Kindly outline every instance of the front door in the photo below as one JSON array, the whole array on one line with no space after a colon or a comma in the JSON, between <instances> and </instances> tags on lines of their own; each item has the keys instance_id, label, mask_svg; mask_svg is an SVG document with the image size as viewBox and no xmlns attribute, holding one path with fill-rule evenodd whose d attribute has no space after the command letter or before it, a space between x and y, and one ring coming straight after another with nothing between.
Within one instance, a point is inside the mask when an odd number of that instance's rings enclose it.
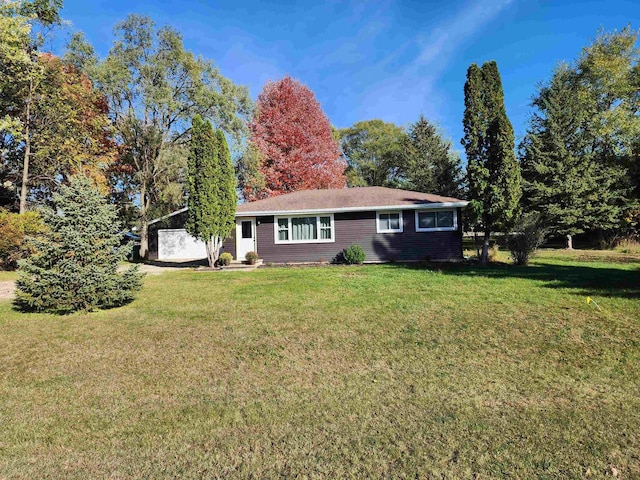
<instances>
[{"instance_id":1,"label":"front door","mask_svg":"<svg viewBox=\"0 0 640 480\"><path fill-rule=\"evenodd\" d=\"M246 253L257 250L256 243L256 218L238 218L236 221L236 259L241 261L245 260Z\"/></svg>"}]
</instances>

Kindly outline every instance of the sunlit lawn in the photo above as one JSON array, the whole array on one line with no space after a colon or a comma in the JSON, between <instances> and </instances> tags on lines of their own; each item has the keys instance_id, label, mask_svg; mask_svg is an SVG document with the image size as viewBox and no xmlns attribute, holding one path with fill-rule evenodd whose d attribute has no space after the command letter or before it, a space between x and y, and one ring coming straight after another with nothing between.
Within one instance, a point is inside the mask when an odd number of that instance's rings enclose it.
<instances>
[{"instance_id":1,"label":"sunlit lawn","mask_svg":"<svg viewBox=\"0 0 640 480\"><path fill-rule=\"evenodd\" d=\"M546 252L528 268L457 266L440 271L389 265L356 267L266 268L250 273L203 273L184 271L148 277L137 301L122 309L73 316L25 315L13 311L9 302L0 302L0 478L496 478L597 478L617 474L622 478L640 478L640 261L635 257L615 258ZM601 309L585 300L590 295Z\"/></svg>"},{"instance_id":2,"label":"sunlit lawn","mask_svg":"<svg viewBox=\"0 0 640 480\"><path fill-rule=\"evenodd\" d=\"M0 282L5 281L11 281L16 280L18 276L17 272L13 271L4 271L0 270Z\"/></svg>"}]
</instances>

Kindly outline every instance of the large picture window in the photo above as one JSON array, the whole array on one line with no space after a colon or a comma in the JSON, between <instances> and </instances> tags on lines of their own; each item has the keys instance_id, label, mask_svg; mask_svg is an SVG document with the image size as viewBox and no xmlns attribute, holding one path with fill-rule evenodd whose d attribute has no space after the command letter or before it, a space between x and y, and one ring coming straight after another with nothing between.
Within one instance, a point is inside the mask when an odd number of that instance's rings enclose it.
<instances>
[{"instance_id":1,"label":"large picture window","mask_svg":"<svg viewBox=\"0 0 640 480\"><path fill-rule=\"evenodd\" d=\"M308 216L282 217L276 217L275 228L275 243L311 243L334 242L334 223L333 214L328 215Z\"/></svg>"},{"instance_id":2,"label":"large picture window","mask_svg":"<svg viewBox=\"0 0 640 480\"><path fill-rule=\"evenodd\" d=\"M416 211L416 231L420 232L433 231L452 231L457 229L457 216L455 210L432 210L430 211Z\"/></svg>"},{"instance_id":3,"label":"large picture window","mask_svg":"<svg viewBox=\"0 0 640 480\"><path fill-rule=\"evenodd\" d=\"M394 233L403 231L402 212L377 212L377 233Z\"/></svg>"}]
</instances>

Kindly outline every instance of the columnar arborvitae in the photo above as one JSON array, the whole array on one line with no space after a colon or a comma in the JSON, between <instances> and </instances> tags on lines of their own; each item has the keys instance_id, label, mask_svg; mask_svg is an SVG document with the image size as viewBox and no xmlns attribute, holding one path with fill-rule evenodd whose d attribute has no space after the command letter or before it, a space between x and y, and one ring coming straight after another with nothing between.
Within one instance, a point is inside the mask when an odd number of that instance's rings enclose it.
<instances>
[{"instance_id":1,"label":"columnar arborvitae","mask_svg":"<svg viewBox=\"0 0 640 480\"><path fill-rule=\"evenodd\" d=\"M72 179L70 185L61 187L59 193L53 195L53 208L42 209L42 215L48 231L31 240L35 253L19 264L20 276L17 282L16 304L20 309L60 313L69 313L75 311L120 306L132 300L135 292L141 287L141 276L135 266L121 273L116 269L131 247L122 244L122 234L115 207L107 203L88 178L79 176Z\"/></svg>"},{"instance_id":2,"label":"columnar arborvitae","mask_svg":"<svg viewBox=\"0 0 640 480\"><path fill-rule=\"evenodd\" d=\"M598 153L595 126L592 119L595 115L576 81L575 73L565 66L559 66L549 84L541 88L533 103L537 109L532 118L529 130L521 146L525 197L525 209L541 213L545 224L553 233L567 237L567 248L572 248L572 237L587 230L598 229L609 230L620 222L623 192L619 187L620 180L624 173L624 169L598 160Z\"/></svg>"},{"instance_id":3,"label":"columnar arborvitae","mask_svg":"<svg viewBox=\"0 0 640 480\"><path fill-rule=\"evenodd\" d=\"M516 159L513 128L506 114L502 85L496 62L487 62L480 68L474 64L469 67L465 87L465 109L463 124L465 134L462 140L467 156L467 173L468 195L472 201L471 209L484 233L484 239L481 259L482 263L487 263L490 234L497 229L507 230L516 219L521 192L521 178L519 165Z\"/></svg>"},{"instance_id":4,"label":"columnar arborvitae","mask_svg":"<svg viewBox=\"0 0 640 480\"><path fill-rule=\"evenodd\" d=\"M188 202L189 210L186 228L189 233L205 242L209 264L212 268L218 258L222 241L230 235L235 225L235 213L237 201L235 174L225 136L221 131L214 132L210 123L196 116L193 120L190 151L188 161Z\"/></svg>"},{"instance_id":5,"label":"columnar arborvitae","mask_svg":"<svg viewBox=\"0 0 640 480\"><path fill-rule=\"evenodd\" d=\"M202 120L200 116L196 115L193 120L192 125L190 148L188 160L188 208L188 216L185 229L193 236L205 242L209 264L213 266L218 256L216 236L216 226L220 211L219 189L218 182L220 175L220 168L218 160L217 138L210 123Z\"/></svg>"}]
</instances>

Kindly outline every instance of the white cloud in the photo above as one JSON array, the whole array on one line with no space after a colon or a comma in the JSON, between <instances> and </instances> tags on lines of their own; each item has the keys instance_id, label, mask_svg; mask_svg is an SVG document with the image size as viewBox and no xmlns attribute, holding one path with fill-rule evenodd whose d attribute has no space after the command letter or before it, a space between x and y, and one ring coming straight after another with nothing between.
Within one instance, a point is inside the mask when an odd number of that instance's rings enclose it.
<instances>
[{"instance_id":1,"label":"white cloud","mask_svg":"<svg viewBox=\"0 0 640 480\"><path fill-rule=\"evenodd\" d=\"M515 0L507 0L491 1L481 0L467 5L454 17L444 24L439 26L425 41L423 37L415 39L421 48L420 53L413 63L413 68L429 66L437 59L439 65L446 63L446 56L459 48L462 43L471 37L508 7Z\"/></svg>"},{"instance_id":2,"label":"white cloud","mask_svg":"<svg viewBox=\"0 0 640 480\"><path fill-rule=\"evenodd\" d=\"M478 0L468 3L452 17L440 24L430 33L417 35L403 46L399 51L408 51L413 44L417 52L411 61L394 75L388 76L383 80L369 86L363 99L358 114L362 118L383 118L389 121L397 121L402 117L406 117L407 112L415 112L414 117L421 113L434 120L440 120L442 100L437 93L437 84L442 73L449 65L464 43L471 39L516 0L498 0L494 1ZM398 51L379 62L378 66L383 68L396 58Z\"/></svg>"}]
</instances>

